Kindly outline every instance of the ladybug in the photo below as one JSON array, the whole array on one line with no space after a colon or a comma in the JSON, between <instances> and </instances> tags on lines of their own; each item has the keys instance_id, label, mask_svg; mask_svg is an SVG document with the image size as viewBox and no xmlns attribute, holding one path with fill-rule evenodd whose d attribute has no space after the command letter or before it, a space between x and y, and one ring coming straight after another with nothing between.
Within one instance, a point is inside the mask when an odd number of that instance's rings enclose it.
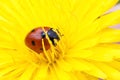
<instances>
[{"instance_id":1,"label":"ladybug","mask_svg":"<svg viewBox=\"0 0 120 80\"><path fill-rule=\"evenodd\" d=\"M41 27L37 27L39 28L36 28L29 32L25 39L25 44L31 49L38 53L39 53L43 52L42 39L43 39L46 51L47 50L50 48L50 44L47 38L46 39L46 34L47 34L49 38L53 45L54 46L58 45L54 42L54 40L55 38L58 42L60 39L56 31L53 30L53 28L47 27L42 27L44 28ZM45 29L43 31L43 28ZM44 31L45 30L45 33Z\"/></svg>"}]
</instances>

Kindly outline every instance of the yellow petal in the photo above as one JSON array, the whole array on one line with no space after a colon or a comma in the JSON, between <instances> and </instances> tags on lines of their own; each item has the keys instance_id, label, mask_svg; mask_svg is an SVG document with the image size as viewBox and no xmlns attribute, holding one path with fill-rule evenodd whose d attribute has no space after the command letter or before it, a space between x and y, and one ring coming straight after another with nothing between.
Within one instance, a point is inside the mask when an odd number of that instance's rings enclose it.
<instances>
[{"instance_id":1,"label":"yellow petal","mask_svg":"<svg viewBox=\"0 0 120 80\"><path fill-rule=\"evenodd\" d=\"M67 52L68 53L64 55L67 57L78 58L86 58L94 54L92 51L88 50L84 50L77 48L73 49L71 49Z\"/></svg>"},{"instance_id":2,"label":"yellow petal","mask_svg":"<svg viewBox=\"0 0 120 80\"><path fill-rule=\"evenodd\" d=\"M118 70L120 70L120 62L116 60L113 61L109 62L106 63L106 64Z\"/></svg>"},{"instance_id":3,"label":"yellow petal","mask_svg":"<svg viewBox=\"0 0 120 80\"><path fill-rule=\"evenodd\" d=\"M48 72L48 64L43 64L45 63L41 64L40 67L39 65L36 71L33 76L34 76L33 79L34 80L39 80L40 79L45 80L47 78Z\"/></svg>"},{"instance_id":4,"label":"yellow petal","mask_svg":"<svg viewBox=\"0 0 120 80\"><path fill-rule=\"evenodd\" d=\"M92 75L86 73L82 73L90 80L101 80L101 79Z\"/></svg>"},{"instance_id":5,"label":"yellow petal","mask_svg":"<svg viewBox=\"0 0 120 80\"><path fill-rule=\"evenodd\" d=\"M56 74L55 69L52 67L49 68L50 74L49 72L48 80L54 79L52 80L57 80L58 78Z\"/></svg>"},{"instance_id":6,"label":"yellow petal","mask_svg":"<svg viewBox=\"0 0 120 80\"><path fill-rule=\"evenodd\" d=\"M0 77L1 77L9 73L15 69L17 67L15 66L8 66L8 68L5 68L4 70L4 68L0 70Z\"/></svg>"},{"instance_id":7,"label":"yellow petal","mask_svg":"<svg viewBox=\"0 0 120 80\"><path fill-rule=\"evenodd\" d=\"M13 36L10 34L10 32L7 31L2 26L0 27L0 34L2 35L0 36L0 48L8 48L8 49L15 49L15 40L13 39ZM14 41L14 42L13 42Z\"/></svg>"},{"instance_id":8,"label":"yellow petal","mask_svg":"<svg viewBox=\"0 0 120 80\"><path fill-rule=\"evenodd\" d=\"M108 27L118 24L120 21L120 17L119 13L120 15L120 10L117 11L113 12L112 12L105 15L96 20L97 21L101 22L100 23L99 27L100 25L101 27L100 28L102 29Z\"/></svg>"},{"instance_id":9,"label":"yellow petal","mask_svg":"<svg viewBox=\"0 0 120 80\"><path fill-rule=\"evenodd\" d=\"M86 38L82 40L80 40L77 38L70 39L71 42L69 43L68 41L69 45L69 49L74 49L72 50L77 49L79 48L80 49L84 49L89 48L98 44L99 42L99 38L101 37L95 36L94 37L92 36L87 38ZM79 36L78 35L78 37L79 37Z\"/></svg>"},{"instance_id":10,"label":"yellow petal","mask_svg":"<svg viewBox=\"0 0 120 80\"><path fill-rule=\"evenodd\" d=\"M117 45L113 44L109 45L111 44L106 45L108 44L102 44L100 45L99 45L95 47L90 48L89 50L93 51L94 54L93 55L88 57L88 59L99 61L111 61L115 58L117 57L118 59L120 56L119 52L120 54L120 49L117 47L120 47L120 46L116 44Z\"/></svg>"},{"instance_id":11,"label":"yellow petal","mask_svg":"<svg viewBox=\"0 0 120 80\"><path fill-rule=\"evenodd\" d=\"M28 65L28 66L24 72L22 74L19 79L20 80L32 80L32 76L34 75L34 70L35 72L36 68L34 65Z\"/></svg>"},{"instance_id":12,"label":"yellow petal","mask_svg":"<svg viewBox=\"0 0 120 80\"><path fill-rule=\"evenodd\" d=\"M85 25L84 24L84 29L83 30L79 30L79 29L75 31L77 32L75 32L77 36L79 36L79 34L81 34L80 38L79 37L75 37L77 38L75 39L79 38L78 41L79 40L90 37L92 35L98 34L97 33L105 28L118 24L120 21L120 15L119 17L120 11L115 11L117 12L113 12L105 15L98 19L97 19L90 24L88 25L89 24ZM78 28L83 29L81 27Z\"/></svg>"},{"instance_id":13,"label":"yellow petal","mask_svg":"<svg viewBox=\"0 0 120 80\"><path fill-rule=\"evenodd\" d=\"M83 35L85 37L89 35L92 35L94 32L94 35L97 31L103 29L98 27L104 24L101 23L103 23L102 20L97 20L97 18L103 14L104 14L105 11L109 9L115 4L116 4L118 0L101 0L103 1L99 0L95 1L97 0L92 0L85 2L87 1L82 0L79 4L79 2L76 2L75 9L73 9L72 13L72 17L75 17L75 20L74 18L72 19L74 22L74 28L70 29L72 28L70 26L67 33L69 32L72 39L74 36L74 35L81 34L80 38L81 36L83 39ZM112 14L111 19L113 16L114 20L116 20L120 18L118 17L119 15L115 17L116 14L119 14L119 12L115 14L114 13L114 17L112 13L111 16ZM87 5L82 5L85 3ZM108 23L111 24L113 23ZM75 33L77 34L72 34ZM106 18L108 18L107 16ZM109 20L111 20L110 18ZM106 27L108 27L107 25ZM94 6L91 6L92 5ZM73 31L70 31L71 30Z\"/></svg>"},{"instance_id":14,"label":"yellow petal","mask_svg":"<svg viewBox=\"0 0 120 80\"><path fill-rule=\"evenodd\" d=\"M10 46L14 46L18 44L20 44L23 43L26 35L26 32L24 32L24 30L21 27L16 28L16 25L9 25L9 23L5 21L0 21L0 25L1 27L0 27L0 31L1 31L0 33L5 35L1 35L1 39L0 40L4 41L5 42L6 41L6 42L9 41L10 43L9 43L8 46L9 44L14 44ZM5 39L8 38L8 39ZM2 44L2 42L1 43ZM11 41L11 42L10 41ZM13 41L14 41L14 42Z\"/></svg>"},{"instance_id":15,"label":"yellow petal","mask_svg":"<svg viewBox=\"0 0 120 80\"><path fill-rule=\"evenodd\" d=\"M82 73L84 72L75 72L73 73L77 76L78 80L88 80L88 79L85 74Z\"/></svg>"},{"instance_id":16,"label":"yellow petal","mask_svg":"<svg viewBox=\"0 0 120 80\"><path fill-rule=\"evenodd\" d=\"M16 50L8 49L0 49L0 62L13 62L14 60L18 60L16 59L13 58L13 54L17 54L17 51Z\"/></svg>"},{"instance_id":17,"label":"yellow petal","mask_svg":"<svg viewBox=\"0 0 120 80\"><path fill-rule=\"evenodd\" d=\"M112 7L112 6L116 4L118 0L101 0L103 1L99 0L95 1L97 0L89 0L87 1L81 0L80 3L78 2L75 3L75 6L72 12L75 16L75 17L79 19L77 20L80 20L80 25L81 23L81 22L85 24L87 23L85 22L91 23L91 21L95 20L97 17L103 14L105 14L103 13ZM87 5L84 5L85 4ZM92 5L94 6L91 6Z\"/></svg>"},{"instance_id":18,"label":"yellow petal","mask_svg":"<svg viewBox=\"0 0 120 80\"><path fill-rule=\"evenodd\" d=\"M54 71L55 69L56 76L57 76L59 80L71 80L72 77L70 76L68 72L65 71L60 69L61 68L54 66L56 65L53 65ZM61 76L62 76L62 77L61 78Z\"/></svg>"},{"instance_id":19,"label":"yellow petal","mask_svg":"<svg viewBox=\"0 0 120 80\"><path fill-rule=\"evenodd\" d=\"M2 17L3 17L11 23L17 25L13 27L17 27L18 26L24 29L25 30L27 30L28 29L33 26L32 23L33 25L32 21L29 21L33 19L29 19L29 17L22 8L22 5L21 7L18 1L11 0L7 1L3 1L1 0L0 3L0 10L1 8L0 13ZM24 11L24 14L21 13ZM26 26L29 26L29 28L28 27Z\"/></svg>"},{"instance_id":20,"label":"yellow petal","mask_svg":"<svg viewBox=\"0 0 120 80\"><path fill-rule=\"evenodd\" d=\"M13 64L15 65L15 69L8 74L6 75L2 75L4 76L0 77L0 80L7 80L5 79L14 80L18 78L18 76L19 76L24 72L25 68L28 64L23 64L22 62L22 65L17 65ZM6 68L7 70L8 67L8 66L6 67L2 68L5 69ZM12 66L10 65L9 65L10 68ZM3 65L2 64L2 66L3 66Z\"/></svg>"},{"instance_id":21,"label":"yellow petal","mask_svg":"<svg viewBox=\"0 0 120 80\"><path fill-rule=\"evenodd\" d=\"M61 59L60 60L56 60L56 64L54 65L58 66L63 70L68 72L72 71L72 69L71 64L67 63L65 60ZM65 66L60 66L63 65Z\"/></svg>"},{"instance_id":22,"label":"yellow petal","mask_svg":"<svg viewBox=\"0 0 120 80\"><path fill-rule=\"evenodd\" d=\"M96 77L100 77L104 79L106 78L106 75L97 67L89 62L83 60L77 59L69 59L69 63L73 64L71 65L73 68L73 70L82 71L89 74L90 75L92 75ZM68 60L67 59L67 61L68 61Z\"/></svg>"},{"instance_id":23,"label":"yellow petal","mask_svg":"<svg viewBox=\"0 0 120 80\"><path fill-rule=\"evenodd\" d=\"M73 58L69 58L68 56L68 58L66 57L65 61L70 64L70 67L71 65L73 72L74 70L77 71L75 70L80 71L89 70L91 69L87 66L89 65L86 65L85 61L80 60L80 61Z\"/></svg>"},{"instance_id":24,"label":"yellow petal","mask_svg":"<svg viewBox=\"0 0 120 80\"><path fill-rule=\"evenodd\" d=\"M120 36L119 38L120 34L120 30L118 29L112 29L108 28L106 29L105 29L97 34L98 37L99 35L100 39L100 43L104 43L115 42L119 42L120 40Z\"/></svg>"},{"instance_id":25,"label":"yellow petal","mask_svg":"<svg viewBox=\"0 0 120 80\"><path fill-rule=\"evenodd\" d=\"M107 75L108 79L109 80L109 79L112 80L120 80L120 76L119 78L120 74L120 72L117 70L103 63L95 63L97 66L98 67Z\"/></svg>"},{"instance_id":26,"label":"yellow petal","mask_svg":"<svg viewBox=\"0 0 120 80\"><path fill-rule=\"evenodd\" d=\"M82 27L82 23L79 27L78 25L78 29L77 27L76 30L71 29L74 31L70 34L68 35L72 37L68 38L71 40L68 42L72 42L75 41L76 42L89 37L92 35L98 34L96 33L107 27L109 27L117 24L120 23L120 17L119 13L120 15L120 10L114 12L113 12L112 12L103 16L98 19L95 20L91 23L89 24L88 22L90 21L85 22L88 23L83 25L84 27L83 29ZM76 35L78 37L73 37ZM82 35L79 35L80 34Z\"/></svg>"},{"instance_id":27,"label":"yellow petal","mask_svg":"<svg viewBox=\"0 0 120 80\"><path fill-rule=\"evenodd\" d=\"M102 69L100 69L96 66L89 62L85 62L86 64L90 69L91 70L85 70L84 72L95 77L105 79L107 78L106 74L102 71L100 70Z\"/></svg>"}]
</instances>

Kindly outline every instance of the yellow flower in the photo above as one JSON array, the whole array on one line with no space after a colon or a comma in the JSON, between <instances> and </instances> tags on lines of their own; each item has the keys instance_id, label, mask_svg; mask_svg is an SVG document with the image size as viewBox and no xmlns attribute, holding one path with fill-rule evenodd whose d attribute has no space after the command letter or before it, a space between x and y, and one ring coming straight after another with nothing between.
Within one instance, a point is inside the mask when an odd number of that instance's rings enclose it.
<instances>
[{"instance_id":1,"label":"yellow flower","mask_svg":"<svg viewBox=\"0 0 120 80\"><path fill-rule=\"evenodd\" d=\"M112 29L108 27L120 23L120 11L110 12L112 13L105 14L107 10L108 10L117 3L118 0L0 0L0 80L96 80L100 79L115 80L120 80L120 45L115 43L120 41L120 30ZM63 36L60 36L60 41L55 41L57 42L57 46L52 45L49 39L47 38L49 40L51 47L47 50L43 49L43 52L39 54L35 52L26 46L24 41L26 36L28 32L35 28L40 27L48 26L55 29L58 29ZM43 47L47 46L43 44Z\"/></svg>"}]
</instances>

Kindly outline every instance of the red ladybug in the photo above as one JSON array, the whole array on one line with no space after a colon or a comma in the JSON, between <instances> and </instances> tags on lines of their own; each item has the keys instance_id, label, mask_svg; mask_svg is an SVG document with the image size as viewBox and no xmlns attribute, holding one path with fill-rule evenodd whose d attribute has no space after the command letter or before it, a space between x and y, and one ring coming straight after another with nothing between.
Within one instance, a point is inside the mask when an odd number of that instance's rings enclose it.
<instances>
[{"instance_id":1,"label":"red ladybug","mask_svg":"<svg viewBox=\"0 0 120 80\"><path fill-rule=\"evenodd\" d=\"M59 42L60 39L58 35L52 28L48 27L44 27L45 33L42 28L43 27L39 27L34 29L30 32L29 32L25 39L25 44L31 49L38 53L39 53L43 52L42 39L44 40L45 49L48 50L50 48L50 44L47 39L46 36L46 32L48 36L53 45L56 46L56 42L55 44L54 39L58 40Z\"/></svg>"}]
</instances>

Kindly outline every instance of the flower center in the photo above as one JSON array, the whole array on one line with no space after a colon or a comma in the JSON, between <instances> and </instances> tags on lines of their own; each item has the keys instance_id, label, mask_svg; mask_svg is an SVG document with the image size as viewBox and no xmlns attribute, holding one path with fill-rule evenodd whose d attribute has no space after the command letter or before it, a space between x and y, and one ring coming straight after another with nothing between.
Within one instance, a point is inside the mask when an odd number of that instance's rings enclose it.
<instances>
[{"instance_id":1,"label":"flower center","mask_svg":"<svg viewBox=\"0 0 120 80\"><path fill-rule=\"evenodd\" d=\"M34 51L38 53L38 55L43 56L43 59L50 63L55 62L55 61L63 56L64 52L63 52L64 50L62 46L63 42L62 44L61 37L61 35L60 35L58 30L55 30L49 27L39 27L34 29L29 33L28 34L25 39L25 43L27 46L28 47Z\"/></svg>"}]
</instances>

